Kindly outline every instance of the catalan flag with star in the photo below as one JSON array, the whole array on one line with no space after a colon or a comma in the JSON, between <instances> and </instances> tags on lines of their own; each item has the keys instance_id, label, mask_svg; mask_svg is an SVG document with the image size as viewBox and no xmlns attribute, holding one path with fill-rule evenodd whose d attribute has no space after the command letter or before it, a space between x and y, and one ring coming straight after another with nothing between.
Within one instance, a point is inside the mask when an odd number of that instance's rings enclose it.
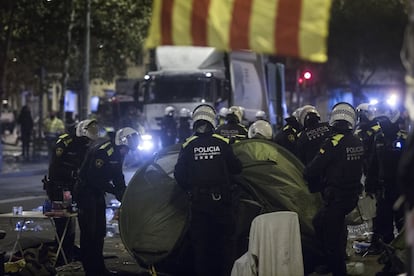
<instances>
[{"instance_id":1,"label":"catalan flag with star","mask_svg":"<svg viewBox=\"0 0 414 276\"><path fill-rule=\"evenodd\" d=\"M331 0L154 0L151 25L146 43L146 48L154 48L161 45L204 46L214 47L220 50L228 51L235 50L251 50L258 53L281 56L293 57L314 62L325 62L327 58L326 39L327 41L330 14Z\"/></svg>"}]
</instances>

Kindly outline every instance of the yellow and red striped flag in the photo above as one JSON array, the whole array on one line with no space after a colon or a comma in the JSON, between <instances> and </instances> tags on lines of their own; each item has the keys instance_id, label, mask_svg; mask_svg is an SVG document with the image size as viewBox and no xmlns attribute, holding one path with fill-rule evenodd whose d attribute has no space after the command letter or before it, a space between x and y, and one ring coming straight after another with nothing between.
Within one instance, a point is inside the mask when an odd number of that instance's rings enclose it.
<instances>
[{"instance_id":1,"label":"yellow and red striped flag","mask_svg":"<svg viewBox=\"0 0 414 276\"><path fill-rule=\"evenodd\" d=\"M236 50L251 50L258 53L294 57L315 62L323 62L327 61L326 46L330 13L331 0L154 0L152 20L146 44L147 49L162 45L209 46L225 51Z\"/></svg>"}]
</instances>

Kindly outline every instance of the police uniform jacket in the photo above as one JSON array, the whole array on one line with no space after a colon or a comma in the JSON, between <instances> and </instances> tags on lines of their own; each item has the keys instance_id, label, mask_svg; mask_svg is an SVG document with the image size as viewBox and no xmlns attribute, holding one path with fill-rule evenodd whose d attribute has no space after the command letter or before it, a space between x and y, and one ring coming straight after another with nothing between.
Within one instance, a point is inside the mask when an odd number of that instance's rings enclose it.
<instances>
[{"instance_id":1,"label":"police uniform jacket","mask_svg":"<svg viewBox=\"0 0 414 276\"><path fill-rule=\"evenodd\" d=\"M354 133L356 136L360 138L363 144L364 148L363 167L363 171L365 175L367 174L369 163L369 159L372 154L372 150L373 146L374 138L377 133L380 132L381 128L379 124L375 121L372 121L368 122L363 122L357 125L356 129Z\"/></svg>"},{"instance_id":2,"label":"police uniform jacket","mask_svg":"<svg viewBox=\"0 0 414 276\"><path fill-rule=\"evenodd\" d=\"M330 133L330 126L325 122L323 123L318 123L302 130L299 135L296 146L296 156L301 160L304 165L307 165L315 156L318 152L322 144L329 135Z\"/></svg>"},{"instance_id":3,"label":"police uniform jacket","mask_svg":"<svg viewBox=\"0 0 414 276\"><path fill-rule=\"evenodd\" d=\"M52 192L52 190L58 191L59 189L61 194L63 188L73 191L73 186L76 180L76 176L86 154L89 140L85 137L79 137L66 133L59 136L59 137L54 148L49 166L49 177L50 181L49 186L45 188L49 196Z\"/></svg>"},{"instance_id":4,"label":"police uniform jacket","mask_svg":"<svg viewBox=\"0 0 414 276\"><path fill-rule=\"evenodd\" d=\"M274 142L282 146L290 151L290 152L294 153L295 151L297 141L299 132L300 132L300 127L299 123L297 123L296 119L292 116L293 117L286 118L286 124L282 129L282 130L277 133L274 139Z\"/></svg>"},{"instance_id":5,"label":"police uniform jacket","mask_svg":"<svg viewBox=\"0 0 414 276\"><path fill-rule=\"evenodd\" d=\"M326 199L331 200L338 200L350 198L355 198L361 191L362 185L359 183L362 175L362 164L363 146L361 141L350 132L337 133L333 135L325 141L316 156L305 168L304 177L308 181L311 191L322 191ZM312 180L317 178L323 176L322 186L318 187L312 187Z\"/></svg>"},{"instance_id":6,"label":"police uniform jacket","mask_svg":"<svg viewBox=\"0 0 414 276\"><path fill-rule=\"evenodd\" d=\"M89 149L84 162L81 167L79 175L81 182L80 180L79 193L91 193L99 195L102 195L107 192L114 194L118 200L121 200L126 187L122 169L123 163L123 158L116 146L111 141L108 140L104 141L98 141Z\"/></svg>"},{"instance_id":7,"label":"police uniform jacket","mask_svg":"<svg viewBox=\"0 0 414 276\"><path fill-rule=\"evenodd\" d=\"M237 174L241 172L242 168L241 162L234 154L231 145L228 144L228 139L212 132L206 133L197 133L189 138L182 146L175 168L174 175L178 184L185 190L192 193L193 197L193 201L197 201L199 197L206 194L208 198L212 193L220 195L224 198L230 194L231 185L230 180L230 174Z\"/></svg>"},{"instance_id":8,"label":"police uniform jacket","mask_svg":"<svg viewBox=\"0 0 414 276\"><path fill-rule=\"evenodd\" d=\"M228 123L221 125L217 128L215 132L220 135L227 138L233 138L236 140L240 140L247 139L248 137L248 132L247 128L243 125L239 123L235 122L228 122Z\"/></svg>"},{"instance_id":9,"label":"police uniform jacket","mask_svg":"<svg viewBox=\"0 0 414 276\"><path fill-rule=\"evenodd\" d=\"M408 134L404 131L399 129L397 125L393 124L387 119L384 118L384 120L380 120L380 130L375 135L369 160L369 163L366 181L366 191L370 193L375 193L382 190L384 188L396 188L396 181L399 161L402 154L402 149L405 143Z\"/></svg>"}]
</instances>

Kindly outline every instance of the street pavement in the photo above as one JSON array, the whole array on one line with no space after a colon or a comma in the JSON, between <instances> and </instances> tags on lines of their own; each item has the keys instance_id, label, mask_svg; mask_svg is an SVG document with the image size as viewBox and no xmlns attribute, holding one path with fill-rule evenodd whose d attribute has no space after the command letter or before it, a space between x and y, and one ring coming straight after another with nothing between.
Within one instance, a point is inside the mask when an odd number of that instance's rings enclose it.
<instances>
[{"instance_id":1,"label":"street pavement","mask_svg":"<svg viewBox=\"0 0 414 276\"><path fill-rule=\"evenodd\" d=\"M105 239L104 250L105 263L109 270L118 272L118 275L151 275L147 270L139 266L126 249L119 234L119 233L111 231ZM10 150L3 151L3 165L0 174L1 178L37 175L47 173L47 159L45 155L43 158L29 162L24 162L19 158L19 154L15 154ZM53 241L54 235L54 228L49 220L42 220L37 222L33 220L32 225L28 225L28 230L22 232L21 243L23 248L35 247L42 243L47 243ZM381 270L382 266L377 261L378 256L362 256L355 253L351 245L348 251L350 254L349 263L361 263L364 267L364 273L359 275L373 276L377 272ZM12 220L0 219L0 229L4 229L7 232L5 240L0 240L0 251L6 251L9 257L18 232L14 230L16 222ZM58 275L84 275L80 262L74 262L66 266L57 267ZM126 178L128 180L133 175L134 169L129 167ZM79 229L77 226L76 240L76 244L79 245ZM313 273L312 276L321 275L327 276L331 274L321 274ZM157 275L167 275L159 272L158 271ZM353 240L349 240L350 246ZM38 231L32 230L37 227ZM109 203L111 198L107 198Z\"/></svg>"}]
</instances>

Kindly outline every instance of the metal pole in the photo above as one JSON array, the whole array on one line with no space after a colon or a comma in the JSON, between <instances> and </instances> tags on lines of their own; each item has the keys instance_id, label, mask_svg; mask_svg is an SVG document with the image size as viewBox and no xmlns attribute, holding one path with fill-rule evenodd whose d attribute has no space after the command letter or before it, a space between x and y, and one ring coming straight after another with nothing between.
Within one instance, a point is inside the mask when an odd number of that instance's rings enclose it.
<instances>
[{"instance_id":1,"label":"metal pole","mask_svg":"<svg viewBox=\"0 0 414 276\"><path fill-rule=\"evenodd\" d=\"M91 1L87 0L86 3L85 34L85 40L84 59L84 63L83 86L83 92L80 98L81 101L80 120L83 120L87 118L89 109L89 78L90 68L89 70L90 64L90 19L91 5Z\"/></svg>"}]
</instances>

